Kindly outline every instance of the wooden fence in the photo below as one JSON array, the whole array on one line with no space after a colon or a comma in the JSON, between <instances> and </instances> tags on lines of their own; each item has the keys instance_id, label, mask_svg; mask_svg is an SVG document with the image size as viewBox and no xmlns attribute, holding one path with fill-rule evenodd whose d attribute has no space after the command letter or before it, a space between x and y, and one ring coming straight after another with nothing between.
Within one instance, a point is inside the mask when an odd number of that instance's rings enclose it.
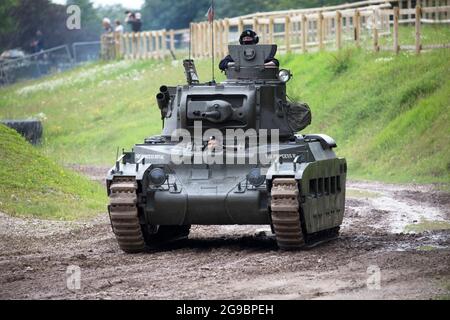
<instances>
[{"instance_id":1,"label":"wooden fence","mask_svg":"<svg viewBox=\"0 0 450 320\"><path fill-rule=\"evenodd\" d=\"M371 47L374 51L385 50L392 50L397 53L401 50L414 50L418 53L424 49L450 47L450 43L429 44L423 45L421 29L422 24L450 24L450 0L395 0L389 2L385 0L369 0L342 5L317 8L259 13L233 18L228 18L214 21L212 25L207 22L191 23L190 29L168 31L164 30L135 33L111 34L102 36L102 54L105 59L121 58L132 59L164 58L170 55L174 56L177 50L184 49L184 56L189 47L189 38L192 37L191 48L192 58L221 57L227 54L229 44L237 43L240 34L245 28L250 28L257 32L260 38L260 43L277 43L280 52L304 52L320 50L337 50L350 43L358 46ZM399 27L402 23L416 32L412 43L406 44L401 43ZM389 47L381 39L388 36L393 40ZM212 45L212 31L214 35L214 49Z\"/></svg>"}]
</instances>

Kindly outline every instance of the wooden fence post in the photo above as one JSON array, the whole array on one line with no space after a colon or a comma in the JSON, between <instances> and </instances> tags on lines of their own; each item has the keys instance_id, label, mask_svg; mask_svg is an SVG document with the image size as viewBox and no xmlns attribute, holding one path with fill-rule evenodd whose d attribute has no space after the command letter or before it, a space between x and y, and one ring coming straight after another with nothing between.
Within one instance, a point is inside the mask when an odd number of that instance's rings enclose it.
<instances>
[{"instance_id":1,"label":"wooden fence post","mask_svg":"<svg viewBox=\"0 0 450 320\"><path fill-rule=\"evenodd\" d=\"M143 32L139 32L138 35L139 54L139 59L144 59L144 41L143 43L144 38L144 34Z\"/></svg>"},{"instance_id":2,"label":"wooden fence post","mask_svg":"<svg viewBox=\"0 0 450 320\"><path fill-rule=\"evenodd\" d=\"M210 28L212 28L212 32L213 32L212 36L214 37L214 48L211 47L212 56L216 57L217 56L217 52L220 47L219 37L218 32L218 21L216 20L214 20L212 24L211 26L210 24Z\"/></svg>"},{"instance_id":3,"label":"wooden fence post","mask_svg":"<svg viewBox=\"0 0 450 320\"><path fill-rule=\"evenodd\" d=\"M168 33L165 28L162 32L161 30L162 43L162 47L163 57L164 58L168 55L170 55L170 50L169 52L170 46L170 38L168 37Z\"/></svg>"},{"instance_id":4,"label":"wooden fence post","mask_svg":"<svg viewBox=\"0 0 450 320\"><path fill-rule=\"evenodd\" d=\"M224 38L225 36L224 43L224 50L222 54L222 55L226 56L228 52L229 36L229 31L230 25L229 20L227 17L224 21Z\"/></svg>"},{"instance_id":5,"label":"wooden fence post","mask_svg":"<svg viewBox=\"0 0 450 320\"><path fill-rule=\"evenodd\" d=\"M342 15L340 11L336 11L336 46L338 50L340 50L342 46Z\"/></svg>"},{"instance_id":6,"label":"wooden fence post","mask_svg":"<svg viewBox=\"0 0 450 320\"><path fill-rule=\"evenodd\" d=\"M258 18L254 17L253 20L253 31L257 33L258 33L258 28L259 26L258 22Z\"/></svg>"},{"instance_id":7,"label":"wooden fence post","mask_svg":"<svg viewBox=\"0 0 450 320\"><path fill-rule=\"evenodd\" d=\"M149 58L154 59L155 56L156 44L154 41L154 33L151 31L148 32L149 44L149 55L148 53Z\"/></svg>"},{"instance_id":8,"label":"wooden fence post","mask_svg":"<svg viewBox=\"0 0 450 320\"><path fill-rule=\"evenodd\" d=\"M301 23L302 23L301 27L302 31L302 49L303 53L306 53L307 51L307 32L308 34L307 25L307 19L306 15L302 14Z\"/></svg>"},{"instance_id":9,"label":"wooden fence post","mask_svg":"<svg viewBox=\"0 0 450 320\"><path fill-rule=\"evenodd\" d=\"M399 7L394 7L394 17L393 36L393 49L396 54L398 54L400 49L399 42Z\"/></svg>"},{"instance_id":10,"label":"wooden fence post","mask_svg":"<svg viewBox=\"0 0 450 320\"><path fill-rule=\"evenodd\" d=\"M353 20L354 28L354 39L357 47L361 46L360 45L360 12L356 8Z\"/></svg>"},{"instance_id":11,"label":"wooden fence post","mask_svg":"<svg viewBox=\"0 0 450 320\"><path fill-rule=\"evenodd\" d=\"M193 23L192 27L193 29L192 38L190 39L192 47L193 53L193 57L195 58L199 58L200 56L200 41L199 24L197 23Z\"/></svg>"},{"instance_id":12,"label":"wooden fence post","mask_svg":"<svg viewBox=\"0 0 450 320\"><path fill-rule=\"evenodd\" d=\"M205 44L206 50L205 49L206 57L211 57L211 41L210 32L210 27L209 22L205 22L204 25L205 40Z\"/></svg>"},{"instance_id":13,"label":"wooden fence post","mask_svg":"<svg viewBox=\"0 0 450 320\"><path fill-rule=\"evenodd\" d=\"M268 40L270 44L273 44L274 42L274 18L271 16L269 19L269 40Z\"/></svg>"},{"instance_id":14,"label":"wooden fence post","mask_svg":"<svg viewBox=\"0 0 450 320\"><path fill-rule=\"evenodd\" d=\"M291 21L289 16L286 16L285 19L285 38L286 52L289 53L291 52L290 39L290 21Z\"/></svg>"},{"instance_id":15,"label":"wooden fence post","mask_svg":"<svg viewBox=\"0 0 450 320\"><path fill-rule=\"evenodd\" d=\"M412 9L412 2L411 0L407 0L407 9ZM412 15L410 14L408 14L408 19L412 19Z\"/></svg>"},{"instance_id":16,"label":"wooden fence post","mask_svg":"<svg viewBox=\"0 0 450 320\"><path fill-rule=\"evenodd\" d=\"M203 30L203 37L204 53L204 57L208 57L209 55L209 45L208 28L208 24L207 22L203 22L203 26L202 24Z\"/></svg>"},{"instance_id":17,"label":"wooden fence post","mask_svg":"<svg viewBox=\"0 0 450 320\"><path fill-rule=\"evenodd\" d=\"M214 38L217 44L216 48L215 49L215 57L216 57L220 56L223 48L223 37L222 26L222 22L221 20L217 20L217 21L213 27L214 27Z\"/></svg>"},{"instance_id":18,"label":"wooden fence post","mask_svg":"<svg viewBox=\"0 0 450 320\"><path fill-rule=\"evenodd\" d=\"M196 36L191 39L191 44L193 45L195 49L195 53L194 57L196 58L200 58L201 56L201 39L200 24L198 23L193 24L195 31L194 35Z\"/></svg>"},{"instance_id":19,"label":"wooden fence post","mask_svg":"<svg viewBox=\"0 0 450 320\"><path fill-rule=\"evenodd\" d=\"M142 49L141 58L143 59L147 59L148 49L147 32L142 32Z\"/></svg>"},{"instance_id":20,"label":"wooden fence post","mask_svg":"<svg viewBox=\"0 0 450 320\"><path fill-rule=\"evenodd\" d=\"M377 52L379 51L378 38L378 33L376 15L376 11L374 8L373 13L372 19L373 43L373 47L375 52Z\"/></svg>"},{"instance_id":21,"label":"wooden fence post","mask_svg":"<svg viewBox=\"0 0 450 320\"><path fill-rule=\"evenodd\" d=\"M122 36L123 40L124 48L123 47L124 51L123 54L125 59L128 59L129 47L128 37L128 33L124 33Z\"/></svg>"},{"instance_id":22,"label":"wooden fence post","mask_svg":"<svg viewBox=\"0 0 450 320\"><path fill-rule=\"evenodd\" d=\"M415 48L416 54L420 54L421 48L421 14L422 14L420 5L416 5L415 12Z\"/></svg>"},{"instance_id":23,"label":"wooden fence post","mask_svg":"<svg viewBox=\"0 0 450 320\"><path fill-rule=\"evenodd\" d=\"M239 35L243 33L242 32L244 31L244 23L242 18L240 17L238 21L238 31Z\"/></svg>"},{"instance_id":24,"label":"wooden fence post","mask_svg":"<svg viewBox=\"0 0 450 320\"><path fill-rule=\"evenodd\" d=\"M200 34L201 42L200 40L201 48L200 54L202 58L205 57L206 57L207 49L206 44L207 38L205 34L205 23L201 22L200 24L199 22L200 28Z\"/></svg>"},{"instance_id":25,"label":"wooden fence post","mask_svg":"<svg viewBox=\"0 0 450 320\"><path fill-rule=\"evenodd\" d=\"M131 34L131 59L135 59L135 49L136 51L135 46L136 48L135 41L135 34L133 31Z\"/></svg>"},{"instance_id":26,"label":"wooden fence post","mask_svg":"<svg viewBox=\"0 0 450 320\"><path fill-rule=\"evenodd\" d=\"M114 37L115 51L115 55L116 59L122 58L121 57L121 34L123 33L118 32L114 32Z\"/></svg>"},{"instance_id":27,"label":"wooden fence post","mask_svg":"<svg viewBox=\"0 0 450 320\"><path fill-rule=\"evenodd\" d=\"M138 55L138 59L142 59L142 32L139 32L137 36L137 43L138 53L137 51Z\"/></svg>"},{"instance_id":28,"label":"wooden fence post","mask_svg":"<svg viewBox=\"0 0 450 320\"><path fill-rule=\"evenodd\" d=\"M170 50L173 52L175 52L175 34L173 29L171 29L170 32Z\"/></svg>"},{"instance_id":29,"label":"wooden fence post","mask_svg":"<svg viewBox=\"0 0 450 320\"><path fill-rule=\"evenodd\" d=\"M147 45L146 58L148 59L152 58L152 51L153 45L152 41L151 32L145 32L145 37Z\"/></svg>"},{"instance_id":30,"label":"wooden fence post","mask_svg":"<svg viewBox=\"0 0 450 320\"><path fill-rule=\"evenodd\" d=\"M159 34L158 32L154 32L153 35L154 35L155 43L155 58L158 59L160 58L160 39Z\"/></svg>"},{"instance_id":31,"label":"wooden fence post","mask_svg":"<svg viewBox=\"0 0 450 320\"><path fill-rule=\"evenodd\" d=\"M318 30L317 28L319 46L319 50L323 50L324 45L323 44L323 34L324 34L323 30L324 24L323 19L323 15L319 10L318 15L318 19L317 24Z\"/></svg>"}]
</instances>

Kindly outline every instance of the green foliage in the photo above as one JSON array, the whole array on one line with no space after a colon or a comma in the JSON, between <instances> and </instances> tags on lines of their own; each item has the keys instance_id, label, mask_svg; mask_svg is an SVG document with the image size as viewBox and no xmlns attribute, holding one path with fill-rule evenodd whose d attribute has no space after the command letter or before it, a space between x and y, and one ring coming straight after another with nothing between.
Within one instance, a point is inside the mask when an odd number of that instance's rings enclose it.
<instances>
[{"instance_id":1,"label":"green foliage","mask_svg":"<svg viewBox=\"0 0 450 320\"><path fill-rule=\"evenodd\" d=\"M440 50L424 53L419 56L409 53L402 53L397 56L390 53L382 53L374 54L354 49L346 60L344 71L336 73L336 62L333 53L321 53L298 56L286 63L282 57L281 64L285 67L291 68L295 76L287 91L290 96L309 103L313 112L313 124L306 132L323 132L335 138L338 144L338 153L348 159L350 177L399 182L450 182L450 135L448 124L450 115L449 100L450 102L450 50Z\"/></svg>"},{"instance_id":2,"label":"green foliage","mask_svg":"<svg viewBox=\"0 0 450 320\"><path fill-rule=\"evenodd\" d=\"M105 211L106 205L105 190L97 183L91 182L69 170L64 169L53 161L45 157L37 150L30 145L19 135L14 131L4 126L0 125L0 182L0 211L14 215L21 216L30 215L41 218L64 219L71 220L88 217Z\"/></svg>"},{"instance_id":3,"label":"green foliage","mask_svg":"<svg viewBox=\"0 0 450 320\"><path fill-rule=\"evenodd\" d=\"M2 33L3 34L9 33L13 31L15 26L15 21L11 15L9 14L11 9L15 8L18 4L18 0L2 0L0 3L0 38Z\"/></svg>"},{"instance_id":4,"label":"green foliage","mask_svg":"<svg viewBox=\"0 0 450 320\"><path fill-rule=\"evenodd\" d=\"M176 1L158 0L147 0L142 9L143 23L144 29L158 29L167 28L180 29L189 27L189 23L195 20L206 20L205 15L209 7L209 0L180 0Z\"/></svg>"},{"instance_id":5,"label":"green foliage","mask_svg":"<svg viewBox=\"0 0 450 320\"><path fill-rule=\"evenodd\" d=\"M338 75L346 71L349 67L352 60L352 54L353 50L347 49L343 49L345 50L338 51L337 53L331 54L331 58L332 58L329 65L334 75Z\"/></svg>"},{"instance_id":6,"label":"green foliage","mask_svg":"<svg viewBox=\"0 0 450 320\"><path fill-rule=\"evenodd\" d=\"M144 20L143 21L145 29L159 29L164 28L171 29L188 28L191 21L206 21L205 15L211 4L211 0L146 0L142 10ZM248 0L244 1L226 0L215 0L215 6L216 18L234 17L252 13L269 11L307 8L324 6L350 2L355 2L354 0L350 1L342 0L281 0L277 1L267 0Z\"/></svg>"},{"instance_id":7,"label":"green foliage","mask_svg":"<svg viewBox=\"0 0 450 320\"><path fill-rule=\"evenodd\" d=\"M74 42L81 41L98 40L102 31L101 20L92 4L90 0L70 0L66 2L69 4L75 4L81 7L81 30L68 30L66 26L66 21L68 17L66 10L66 6L55 4L47 0L2 0L0 3L0 50L16 48L20 48L26 51L30 51L30 44L34 39L37 30L43 31L44 48L50 48L64 44L70 44Z\"/></svg>"},{"instance_id":8,"label":"green foliage","mask_svg":"<svg viewBox=\"0 0 450 320\"><path fill-rule=\"evenodd\" d=\"M442 230L446 230L450 229L450 224L446 221L435 221L423 220L418 223L405 226L405 232L408 233L422 233L426 231Z\"/></svg>"},{"instance_id":9,"label":"green foliage","mask_svg":"<svg viewBox=\"0 0 450 320\"><path fill-rule=\"evenodd\" d=\"M105 18L106 17L110 19L113 24L117 20L121 21L123 25L124 24L125 12L127 9L121 5L119 4L116 4L112 5L106 5L97 7L96 10L97 16L101 19Z\"/></svg>"},{"instance_id":10,"label":"green foliage","mask_svg":"<svg viewBox=\"0 0 450 320\"><path fill-rule=\"evenodd\" d=\"M99 37L102 30L101 22L103 17L100 17L97 10L95 9L91 0L67 0L67 6L72 5L76 5L80 7L81 11L81 30L72 30L71 33L75 33L74 38L76 35L77 41L89 39L94 40L98 40Z\"/></svg>"}]
</instances>

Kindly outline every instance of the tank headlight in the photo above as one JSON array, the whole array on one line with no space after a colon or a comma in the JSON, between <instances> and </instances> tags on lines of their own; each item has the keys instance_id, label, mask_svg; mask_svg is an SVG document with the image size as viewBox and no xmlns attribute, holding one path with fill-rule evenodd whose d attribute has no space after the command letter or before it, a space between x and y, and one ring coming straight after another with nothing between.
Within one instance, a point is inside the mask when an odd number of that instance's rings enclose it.
<instances>
[{"instance_id":1,"label":"tank headlight","mask_svg":"<svg viewBox=\"0 0 450 320\"><path fill-rule=\"evenodd\" d=\"M160 168L155 168L150 171L149 176L150 183L154 186L160 187L159 186L163 185L167 178L167 176L164 170Z\"/></svg>"},{"instance_id":2,"label":"tank headlight","mask_svg":"<svg viewBox=\"0 0 450 320\"><path fill-rule=\"evenodd\" d=\"M281 70L280 70L278 74L278 78L281 82L285 83L289 81L291 79L292 75L289 70L283 69Z\"/></svg>"},{"instance_id":3,"label":"tank headlight","mask_svg":"<svg viewBox=\"0 0 450 320\"><path fill-rule=\"evenodd\" d=\"M247 179L250 184L256 187L260 186L261 185L265 182L266 178L265 176L261 174L261 169L259 168L255 168L250 171L251 172L247 175Z\"/></svg>"}]
</instances>

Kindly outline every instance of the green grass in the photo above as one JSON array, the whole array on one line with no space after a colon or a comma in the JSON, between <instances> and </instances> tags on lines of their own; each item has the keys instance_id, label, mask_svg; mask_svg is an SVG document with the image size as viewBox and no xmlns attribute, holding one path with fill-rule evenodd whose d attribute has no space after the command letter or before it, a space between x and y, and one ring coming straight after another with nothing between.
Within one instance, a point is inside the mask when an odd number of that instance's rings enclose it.
<instances>
[{"instance_id":1,"label":"green grass","mask_svg":"<svg viewBox=\"0 0 450 320\"><path fill-rule=\"evenodd\" d=\"M281 66L292 70L294 78L288 85L288 93L291 98L308 102L313 112L313 124L303 132L325 133L336 139L338 146L337 153L348 160L350 177L354 179L364 179L394 182L450 183L450 121L450 50L446 49L425 52L419 56L404 52L397 56L389 52L375 53L354 49L346 49L337 54L329 52L280 56ZM113 164L117 147L128 149L148 136L159 133L161 129L160 115L154 98L161 84L173 85L186 83L181 61L173 65L171 61L124 61L107 64L96 64L38 81L32 81L0 89L0 118L22 118L37 116L44 118L45 138L41 149L42 153L62 164L74 163L85 164ZM440 42L450 42L449 27L424 28L425 37L438 37ZM210 60L199 60L197 65L202 81L210 80ZM408 43L410 30L401 28L401 33Z\"/></svg>"},{"instance_id":2,"label":"green grass","mask_svg":"<svg viewBox=\"0 0 450 320\"><path fill-rule=\"evenodd\" d=\"M388 53L369 53L354 49L348 49L338 53L321 53L298 56L293 55L282 58L283 65L293 71L295 77L290 84L288 92L292 99L307 101L311 106L313 113L313 124L305 131L312 132L324 132L334 137L338 144L338 153L348 159L350 177L355 178L399 182L431 182L450 183L450 177L450 65L450 50L437 50L417 56L409 53L402 53L398 56Z\"/></svg>"},{"instance_id":3,"label":"green grass","mask_svg":"<svg viewBox=\"0 0 450 320\"><path fill-rule=\"evenodd\" d=\"M449 43L450 35L450 27L442 27L442 25L427 25L422 24L421 29L421 45L429 45L444 44ZM410 26L401 25L399 28L399 43L401 46L406 45L415 45L415 28ZM391 48L393 45L393 37L379 37L379 45L383 47L387 47ZM368 45L371 45L371 40L367 40Z\"/></svg>"},{"instance_id":4,"label":"green grass","mask_svg":"<svg viewBox=\"0 0 450 320\"><path fill-rule=\"evenodd\" d=\"M376 198L382 196L380 193L376 192L369 191L365 190L361 190L349 188L347 188L346 191L346 196L352 198L364 198L362 199L369 198Z\"/></svg>"},{"instance_id":5,"label":"green grass","mask_svg":"<svg viewBox=\"0 0 450 320\"><path fill-rule=\"evenodd\" d=\"M56 219L73 220L87 217L106 211L106 201L105 190L100 184L91 182L69 170L63 168L58 164L42 155L40 151L34 148L14 131L0 124L0 211L15 216L30 216L48 219Z\"/></svg>"},{"instance_id":6,"label":"green grass","mask_svg":"<svg viewBox=\"0 0 450 320\"><path fill-rule=\"evenodd\" d=\"M442 230L446 230L450 229L450 223L446 221L438 221L422 220L420 223L407 225L404 229L404 232L407 233L413 232L416 233L421 233L427 231Z\"/></svg>"},{"instance_id":7,"label":"green grass","mask_svg":"<svg viewBox=\"0 0 450 320\"><path fill-rule=\"evenodd\" d=\"M450 300L450 279L448 278L445 279L440 282L440 286L447 292L445 293L434 297L434 300Z\"/></svg>"}]
</instances>

